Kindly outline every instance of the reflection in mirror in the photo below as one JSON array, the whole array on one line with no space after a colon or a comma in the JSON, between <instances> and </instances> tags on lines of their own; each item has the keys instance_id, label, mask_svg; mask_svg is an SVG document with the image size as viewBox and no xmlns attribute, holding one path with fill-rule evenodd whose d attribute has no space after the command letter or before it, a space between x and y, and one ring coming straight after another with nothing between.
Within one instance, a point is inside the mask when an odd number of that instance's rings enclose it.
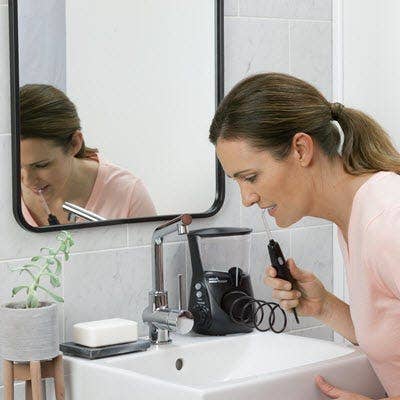
<instances>
[{"instance_id":1,"label":"reflection in mirror","mask_svg":"<svg viewBox=\"0 0 400 400\"><path fill-rule=\"evenodd\" d=\"M22 208L24 218L31 226L41 226L49 224L67 224L72 221L62 207L65 200L107 219L129 218L154 215L156 211L152 200L143 182L129 171L102 159L97 149L86 145L82 131L80 120L75 106L63 92L50 85L36 84L23 85L20 91L20 148Z\"/></svg>"},{"instance_id":2,"label":"reflection in mirror","mask_svg":"<svg viewBox=\"0 0 400 400\"><path fill-rule=\"evenodd\" d=\"M30 227L77 224L88 221L103 221L167 216L189 212L193 214L215 211L216 199L220 199L214 148L208 141L208 130L216 105L220 75L216 51L220 33L216 11L221 9L218 0L144 0L107 2L86 0L19 0L15 2L18 13L18 69L15 74L19 79L16 98L19 103L18 140L20 180L19 206L22 217Z\"/></svg>"}]
</instances>

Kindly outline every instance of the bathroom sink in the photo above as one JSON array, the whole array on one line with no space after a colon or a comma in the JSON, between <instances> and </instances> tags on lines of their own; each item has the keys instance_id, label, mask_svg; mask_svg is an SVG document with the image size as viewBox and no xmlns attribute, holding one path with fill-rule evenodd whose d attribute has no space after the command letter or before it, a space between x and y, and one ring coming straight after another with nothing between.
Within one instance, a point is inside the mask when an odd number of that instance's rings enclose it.
<instances>
[{"instance_id":1,"label":"bathroom sink","mask_svg":"<svg viewBox=\"0 0 400 400\"><path fill-rule=\"evenodd\" d=\"M65 356L67 379L67 386L71 399L75 400L91 398L95 395L97 400L108 399L138 399L159 398L164 400L195 399L264 400L270 398L277 400L311 400L324 398L314 384L314 377L319 373L336 386L374 398L384 397L385 393L364 354L356 348L336 344L332 342L284 334L262 333L257 332L252 334L231 335L224 337L184 336L175 336L171 344L156 346L145 352L89 361Z\"/></svg>"}]
</instances>

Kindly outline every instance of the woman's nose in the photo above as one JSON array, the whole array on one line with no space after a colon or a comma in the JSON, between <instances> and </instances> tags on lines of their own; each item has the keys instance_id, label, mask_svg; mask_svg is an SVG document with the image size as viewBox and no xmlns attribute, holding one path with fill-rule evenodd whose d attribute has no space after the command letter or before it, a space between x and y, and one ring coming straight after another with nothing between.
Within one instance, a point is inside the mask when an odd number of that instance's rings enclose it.
<instances>
[{"instance_id":1,"label":"woman's nose","mask_svg":"<svg viewBox=\"0 0 400 400\"><path fill-rule=\"evenodd\" d=\"M254 204L259 202L260 198L256 193L252 192L248 192L246 193L245 191L241 190L242 203L245 207L249 207L253 205Z\"/></svg>"},{"instance_id":2,"label":"woman's nose","mask_svg":"<svg viewBox=\"0 0 400 400\"><path fill-rule=\"evenodd\" d=\"M23 184L28 187L35 187L35 184L37 180L37 177L35 173L31 172L29 172L25 169L21 169L21 179Z\"/></svg>"}]
</instances>

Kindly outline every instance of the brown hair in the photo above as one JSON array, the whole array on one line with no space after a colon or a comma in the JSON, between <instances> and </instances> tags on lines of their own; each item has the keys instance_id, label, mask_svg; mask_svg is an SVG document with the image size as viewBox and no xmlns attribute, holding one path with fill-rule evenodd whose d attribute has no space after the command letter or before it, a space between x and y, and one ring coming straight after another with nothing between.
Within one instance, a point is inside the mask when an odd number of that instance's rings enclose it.
<instances>
[{"instance_id":1,"label":"brown hair","mask_svg":"<svg viewBox=\"0 0 400 400\"><path fill-rule=\"evenodd\" d=\"M28 84L20 88L20 126L21 140L29 138L38 138L52 141L55 144L67 150L71 142L73 135L76 131L81 129L79 117L75 106L62 91L52 86L43 84ZM75 157L80 158L84 158L89 157L98 152L98 149L86 147L84 140L81 147Z\"/></svg>"},{"instance_id":2,"label":"brown hair","mask_svg":"<svg viewBox=\"0 0 400 400\"><path fill-rule=\"evenodd\" d=\"M217 109L210 128L210 141L215 145L218 139L235 140L243 139L257 149L270 151L277 160L282 160L287 157L290 151L293 137L297 132L305 132L315 140L324 153L331 160L339 156L340 134L332 120L338 121L343 132L344 138L341 155L345 171L350 174L357 175L384 170L400 173L400 155L393 145L389 136L377 122L359 110L345 107L339 103L330 104L316 88L304 81L289 75L277 73L263 73L246 78L237 84L222 101Z\"/></svg>"}]
</instances>

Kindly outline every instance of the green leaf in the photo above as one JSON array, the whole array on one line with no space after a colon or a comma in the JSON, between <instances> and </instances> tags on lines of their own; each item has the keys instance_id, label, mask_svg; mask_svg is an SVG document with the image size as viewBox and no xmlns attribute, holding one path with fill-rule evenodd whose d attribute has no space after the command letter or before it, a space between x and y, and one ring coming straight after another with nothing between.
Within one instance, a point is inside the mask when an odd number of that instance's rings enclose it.
<instances>
[{"instance_id":1,"label":"green leaf","mask_svg":"<svg viewBox=\"0 0 400 400\"><path fill-rule=\"evenodd\" d=\"M38 285L38 288L42 289L44 291L50 295L53 299L59 302L64 302L64 299L56 294L50 291L46 288L40 285Z\"/></svg>"},{"instance_id":2,"label":"green leaf","mask_svg":"<svg viewBox=\"0 0 400 400\"><path fill-rule=\"evenodd\" d=\"M25 288L29 288L29 286L25 285L20 285L22 286L18 286L12 289L12 297L13 297L21 290Z\"/></svg>"},{"instance_id":3,"label":"green leaf","mask_svg":"<svg viewBox=\"0 0 400 400\"><path fill-rule=\"evenodd\" d=\"M69 255L66 251L66 253L64 253L64 257L65 261L68 261L69 259Z\"/></svg>"},{"instance_id":4,"label":"green leaf","mask_svg":"<svg viewBox=\"0 0 400 400\"><path fill-rule=\"evenodd\" d=\"M60 241L64 241L68 236L70 234L66 231L61 231L61 232L57 234L56 239Z\"/></svg>"},{"instance_id":5,"label":"green leaf","mask_svg":"<svg viewBox=\"0 0 400 400\"><path fill-rule=\"evenodd\" d=\"M50 275L50 283L51 283L53 287L60 287L61 283L60 284L60 280L57 276L53 275Z\"/></svg>"},{"instance_id":6,"label":"green leaf","mask_svg":"<svg viewBox=\"0 0 400 400\"><path fill-rule=\"evenodd\" d=\"M54 265L55 263L54 259L49 257L46 259L46 262L50 265Z\"/></svg>"},{"instance_id":7,"label":"green leaf","mask_svg":"<svg viewBox=\"0 0 400 400\"><path fill-rule=\"evenodd\" d=\"M22 268L19 273L21 276L22 272L25 272L29 274L34 281L36 278L34 274L28 269L26 268Z\"/></svg>"},{"instance_id":8,"label":"green leaf","mask_svg":"<svg viewBox=\"0 0 400 400\"><path fill-rule=\"evenodd\" d=\"M59 275L61 274L62 266L62 265L59 259L55 257L56 265L55 274Z\"/></svg>"},{"instance_id":9,"label":"green leaf","mask_svg":"<svg viewBox=\"0 0 400 400\"><path fill-rule=\"evenodd\" d=\"M34 262L38 261L41 257L42 256L35 256L31 258L31 261Z\"/></svg>"},{"instance_id":10,"label":"green leaf","mask_svg":"<svg viewBox=\"0 0 400 400\"><path fill-rule=\"evenodd\" d=\"M37 308L39 304L39 300L37 296L35 294L32 299L30 304L30 308Z\"/></svg>"}]
</instances>

